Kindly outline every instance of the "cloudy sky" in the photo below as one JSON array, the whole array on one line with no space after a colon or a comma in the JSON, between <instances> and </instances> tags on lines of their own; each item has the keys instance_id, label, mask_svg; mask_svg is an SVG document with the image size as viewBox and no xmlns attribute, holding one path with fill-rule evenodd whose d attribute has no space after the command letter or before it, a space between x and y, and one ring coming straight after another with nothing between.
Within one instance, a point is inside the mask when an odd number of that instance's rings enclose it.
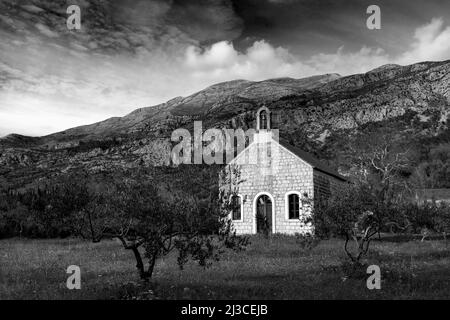
<instances>
[{"instance_id":1,"label":"cloudy sky","mask_svg":"<svg viewBox=\"0 0 450 320\"><path fill-rule=\"evenodd\" d=\"M387 63L408 64L420 61L450 59L450 0L385 0L381 1L349 0L198 0L61 0L55 1L33 0L24 1L0 0L0 137L13 132L28 135L43 135L114 116L121 116L137 108L158 104L177 96L185 96L218 82L236 79L261 80L274 77L287 77L300 78L316 74L335 73L345 75L364 72ZM78 4L81 9L81 30L68 30L66 24L66 9L71 4ZM381 9L381 30L370 30L366 27L367 7L376 3Z\"/></svg>"}]
</instances>

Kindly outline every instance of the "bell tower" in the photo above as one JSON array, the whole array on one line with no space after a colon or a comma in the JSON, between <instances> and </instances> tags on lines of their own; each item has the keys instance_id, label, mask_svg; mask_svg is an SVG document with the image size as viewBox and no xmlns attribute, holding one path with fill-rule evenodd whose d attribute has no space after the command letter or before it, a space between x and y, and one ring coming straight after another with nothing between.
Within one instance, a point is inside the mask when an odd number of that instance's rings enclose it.
<instances>
[{"instance_id":1,"label":"bell tower","mask_svg":"<svg viewBox=\"0 0 450 320\"><path fill-rule=\"evenodd\" d=\"M262 106L257 112L256 117L257 115L257 129L256 127L257 132L264 131L270 131L271 127L271 113L269 109L265 106Z\"/></svg>"},{"instance_id":2,"label":"bell tower","mask_svg":"<svg viewBox=\"0 0 450 320\"><path fill-rule=\"evenodd\" d=\"M269 109L265 106L264 105L257 111L256 116L256 129L255 140L261 143L262 142L268 142L272 139L271 122L271 113Z\"/></svg>"}]
</instances>

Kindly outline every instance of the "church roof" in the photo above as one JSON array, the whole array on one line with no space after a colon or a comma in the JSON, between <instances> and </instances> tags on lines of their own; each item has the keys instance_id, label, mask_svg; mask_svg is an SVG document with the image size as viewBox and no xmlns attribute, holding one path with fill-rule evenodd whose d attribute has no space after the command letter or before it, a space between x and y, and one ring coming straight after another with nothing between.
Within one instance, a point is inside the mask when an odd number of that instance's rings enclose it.
<instances>
[{"instance_id":1,"label":"church roof","mask_svg":"<svg viewBox=\"0 0 450 320\"><path fill-rule=\"evenodd\" d=\"M326 165L309 153L302 150L292 145L285 139L279 138L279 144L306 162L310 165L315 169L319 171L323 172L343 181L347 181L348 179Z\"/></svg>"},{"instance_id":2,"label":"church roof","mask_svg":"<svg viewBox=\"0 0 450 320\"><path fill-rule=\"evenodd\" d=\"M298 157L313 167L313 169L320 171L336 178L343 181L349 181L349 179L341 175L336 171L332 169L326 165L309 153L302 150L296 147L291 144L286 140L280 137L278 140L271 140L276 142L296 156ZM232 161L234 161L251 146L248 146L238 154Z\"/></svg>"}]
</instances>

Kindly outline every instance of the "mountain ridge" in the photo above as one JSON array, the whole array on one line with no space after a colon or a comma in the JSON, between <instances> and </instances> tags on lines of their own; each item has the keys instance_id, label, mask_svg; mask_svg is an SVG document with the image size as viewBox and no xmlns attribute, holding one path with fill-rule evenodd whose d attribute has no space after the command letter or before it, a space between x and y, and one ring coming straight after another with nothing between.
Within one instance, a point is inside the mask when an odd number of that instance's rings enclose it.
<instances>
[{"instance_id":1,"label":"mountain ridge","mask_svg":"<svg viewBox=\"0 0 450 320\"><path fill-rule=\"evenodd\" d=\"M208 91L214 89L220 90L220 94L224 94L224 88L237 83L242 84L246 84L246 88L253 86L258 86L268 84L279 84L279 89L291 87L296 91L301 90L313 89L318 87L322 84L326 84L336 80L349 78L352 79L358 76L362 76L381 73L390 74L390 78L396 76L404 68L415 66L420 68L422 65L433 64L448 63L450 60L439 62L422 62L407 66L402 66L394 64L386 64L371 70L365 73L350 75L343 77L336 73L331 73L303 78L293 78L287 77L273 78L260 81L252 81L241 79L234 80L217 83L207 87L186 97L176 97L157 105L146 107L136 109L121 117L111 117L101 121L66 129L61 131L42 136L27 136L15 133L12 133L0 138L0 140L6 141L18 136L24 137L21 140L33 140L35 143L41 139L46 140L50 137L56 136L79 130L85 128L100 128L105 124L110 123L121 126L118 122L121 120L125 120L142 112L147 117L151 111L167 108L175 115L181 116L186 115L196 115L203 112L201 108L198 113L188 111L184 108L188 102L188 107L192 106L193 102L197 102L201 99L194 99L197 97L203 95ZM308 85L300 85L305 81ZM284 83L289 81L289 86Z\"/></svg>"},{"instance_id":2,"label":"mountain ridge","mask_svg":"<svg viewBox=\"0 0 450 320\"><path fill-rule=\"evenodd\" d=\"M9 183L22 185L46 175L54 175L79 168L97 171L108 170L120 167L145 166L166 164L170 163L171 133L178 128L192 129L193 121L200 120L204 128L238 128L247 129L255 126L255 112L264 103L273 113L275 126L280 129L280 134L292 144L325 161L340 173L349 169L344 160L352 136L356 134L375 135L388 130L394 131L398 137L395 143L402 144L412 143L419 154L431 152L420 144L435 146L450 143L450 60L436 62L423 62L406 66L382 66L366 73L341 77L336 74L326 74L301 79L283 78L256 81L236 80L213 85L186 97L177 97L159 105L137 109L122 117L113 117L97 123L69 129L42 137L29 137L18 135L8 135L0 140L0 175ZM417 164L422 161L418 153Z\"/></svg>"},{"instance_id":3,"label":"mountain ridge","mask_svg":"<svg viewBox=\"0 0 450 320\"><path fill-rule=\"evenodd\" d=\"M279 90L286 90L290 89L294 92L308 88L313 88L318 85L331 81L340 77L338 74L325 74L315 76L297 79L291 78L277 78L260 81L238 80L233 80L215 84L186 97L178 97L171 99L166 102L156 105L137 109L121 117L111 117L101 121L71 128L43 136L29 137L13 133L0 138L4 141L19 136L23 136L23 140L33 141L33 145L43 140L43 143L52 137L58 137L62 135L72 134L77 135L77 131L81 132L85 129L101 129L109 125L118 128L126 127L127 123L132 124L137 123L149 116L153 117L156 111L168 111L177 116L192 115L197 114L191 110L196 110L198 114L204 113L205 110L192 106L201 101L202 96L207 97L213 95L215 91L219 91L219 95L224 95L224 89L230 90L233 95L235 92L234 88L242 94L246 94L248 99L255 98L261 92L255 92L255 89L266 88L269 84ZM208 104L214 105L222 101L214 101ZM205 103L200 103L201 108L205 108ZM236 83L240 86L235 88ZM252 93L248 92L253 89Z\"/></svg>"}]
</instances>

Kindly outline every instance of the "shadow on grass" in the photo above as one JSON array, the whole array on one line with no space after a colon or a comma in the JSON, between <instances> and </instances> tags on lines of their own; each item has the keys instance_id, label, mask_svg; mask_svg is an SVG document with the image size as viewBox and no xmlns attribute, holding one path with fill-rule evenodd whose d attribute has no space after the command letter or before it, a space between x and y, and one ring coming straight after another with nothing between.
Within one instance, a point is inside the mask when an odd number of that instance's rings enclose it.
<instances>
[{"instance_id":1,"label":"shadow on grass","mask_svg":"<svg viewBox=\"0 0 450 320\"><path fill-rule=\"evenodd\" d=\"M289 279L282 277L278 278L270 277L269 282L258 282L261 281L267 281L267 277L263 276L258 279L254 277L242 277L239 282L235 282L231 281L223 284L213 284L203 285L198 283L184 282L180 282L175 285L171 282L161 281L156 280L150 288L155 292L159 299L178 300L178 299L197 300L222 300L227 299L234 300L238 299L247 300L266 300L271 299L275 300L332 299L383 299L384 292L371 292L367 290L365 280L344 279L338 274L327 275L323 274L319 277L315 277L311 276L303 278L296 277ZM277 283L271 281L276 279Z\"/></svg>"},{"instance_id":2,"label":"shadow on grass","mask_svg":"<svg viewBox=\"0 0 450 320\"><path fill-rule=\"evenodd\" d=\"M374 238L374 242L387 242L396 243L414 241L421 241L423 237L421 234L403 234L399 233L401 234L382 234L381 238L376 237ZM445 240L444 236L440 234L433 234L428 236L427 236L424 241L441 240ZM446 241L450 241L450 239Z\"/></svg>"},{"instance_id":3,"label":"shadow on grass","mask_svg":"<svg viewBox=\"0 0 450 320\"><path fill-rule=\"evenodd\" d=\"M404 251L400 251L401 249L387 253L386 251L373 248L370 250L367 259L372 261L376 261L382 263L393 263L403 261L414 261L417 263L423 263L432 262L437 263L442 260L450 259L450 245L449 250L437 249L430 247L425 247L421 242L416 245L418 246L412 248L406 252Z\"/></svg>"}]
</instances>

